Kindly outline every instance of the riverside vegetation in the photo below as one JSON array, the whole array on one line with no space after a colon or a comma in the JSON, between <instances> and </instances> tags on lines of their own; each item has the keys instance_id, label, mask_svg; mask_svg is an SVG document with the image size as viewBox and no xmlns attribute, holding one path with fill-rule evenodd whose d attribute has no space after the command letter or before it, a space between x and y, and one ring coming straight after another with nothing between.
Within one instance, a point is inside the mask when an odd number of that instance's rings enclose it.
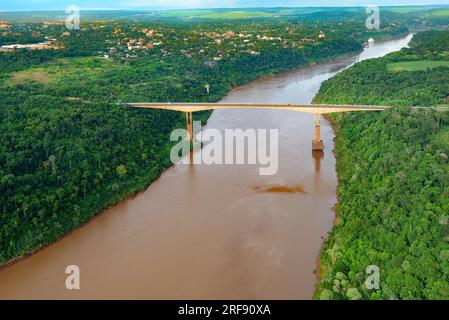
<instances>
[{"instance_id":1,"label":"riverside vegetation","mask_svg":"<svg viewBox=\"0 0 449 320\"><path fill-rule=\"evenodd\" d=\"M381 58L362 62L342 72L324 83L315 100L320 103L350 103L397 106L393 109L380 113L358 113L333 115L331 119L337 131L336 146L337 170L339 179L337 217L338 221L321 252L321 275L316 298L328 299L449 299L449 113L426 109L412 110L409 106L436 107L449 105L449 33L430 31L416 34L410 48ZM380 269L380 289L368 290L365 284L366 268L374 264Z\"/></svg>"}]
</instances>

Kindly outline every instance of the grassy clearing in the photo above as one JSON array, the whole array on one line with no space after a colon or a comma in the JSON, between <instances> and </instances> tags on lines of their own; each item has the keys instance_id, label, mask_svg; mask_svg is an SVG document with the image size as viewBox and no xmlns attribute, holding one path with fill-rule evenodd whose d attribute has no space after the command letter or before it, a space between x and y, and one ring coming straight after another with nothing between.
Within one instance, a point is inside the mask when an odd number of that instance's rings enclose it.
<instances>
[{"instance_id":1,"label":"grassy clearing","mask_svg":"<svg viewBox=\"0 0 449 320\"><path fill-rule=\"evenodd\" d=\"M46 84L53 80L54 80L54 76L48 73L45 69L41 68L34 68L36 69L25 70L17 72L12 73L11 75L10 82L14 84L20 84L25 82L26 81L36 81L41 83Z\"/></svg>"},{"instance_id":2,"label":"grassy clearing","mask_svg":"<svg viewBox=\"0 0 449 320\"><path fill-rule=\"evenodd\" d=\"M404 62L400 62L387 64L387 70L391 72L417 71L426 71L424 70L440 67L449 67L449 61L436 61L426 60L422 60L420 61Z\"/></svg>"},{"instance_id":3,"label":"grassy clearing","mask_svg":"<svg viewBox=\"0 0 449 320\"><path fill-rule=\"evenodd\" d=\"M77 58L55 59L39 66L16 72L0 75L0 91L16 90L16 87L29 81L37 82L44 86L48 92L52 92L69 102L74 102L78 101L84 104L92 103L91 96L102 96L105 87L110 87L121 88L125 97L128 93L131 95L135 92L144 93L152 89L154 82L148 80L155 76L159 76L156 70L160 63L156 62L137 68L133 66L119 64L111 59L107 59L96 57L84 57L82 58ZM172 84L173 88L180 89L179 78L165 80L161 75L160 80ZM133 79L124 84L124 78ZM124 90L125 86L130 90ZM92 91L86 90L83 88L88 88Z\"/></svg>"},{"instance_id":4,"label":"grassy clearing","mask_svg":"<svg viewBox=\"0 0 449 320\"><path fill-rule=\"evenodd\" d=\"M383 7L382 10L392 12L405 14L406 13L411 13L418 12L426 10L429 10L435 8L432 6L396 6L398 7L393 6L391 7Z\"/></svg>"},{"instance_id":5,"label":"grassy clearing","mask_svg":"<svg viewBox=\"0 0 449 320\"><path fill-rule=\"evenodd\" d=\"M449 9L446 8L446 9L437 10L432 12L431 15L439 17L449 17Z\"/></svg>"},{"instance_id":6,"label":"grassy clearing","mask_svg":"<svg viewBox=\"0 0 449 320\"><path fill-rule=\"evenodd\" d=\"M266 12L258 11L232 11L230 12L220 12L212 13L202 16L202 18L215 19L238 19L259 18L263 18L272 17L276 14Z\"/></svg>"},{"instance_id":7,"label":"grassy clearing","mask_svg":"<svg viewBox=\"0 0 449 320\"><path fill-rule=\"evenodd\" d=\"M181 10L177 11L171 11L161 12L160 15L161 17L170 18L177 18L200 17L209 14L213 13L213 11L211 10Z\"/></svg>"},{"instance_id":8,"label":"grassy clearing","mask_svg":"<svg viewBox=\"0 0 449 320\"><path fill-rule=\"evenodd\" d=\"M159 15L162 17L169 18L193 18L216 19L240 19L259 18L263 18L272 17L279 14L261 11L243 10L216 11L212 10L181 10L179 11L171 11L163 12ZM288 12L284 12L285 15Z\"/></svg>"},{"instance_id":9,"label":"grassy clearing","mask_svg":"<svg viewBox=\"0 0 449 320\"><path fill-rule=\"evenodd\" d=\"M84 57L82 58L77 58L57 59L42 65L42 66L11 73L9 77L5 77L3 85L15 85L24 83L26 81L36 81L43 84L49 84L61 81L74 81L78 79L95 78L103 71L112 70L115 68L120 68L120 66L116 65L113 61L95 57Z\"/></svg>"}]
</instances>

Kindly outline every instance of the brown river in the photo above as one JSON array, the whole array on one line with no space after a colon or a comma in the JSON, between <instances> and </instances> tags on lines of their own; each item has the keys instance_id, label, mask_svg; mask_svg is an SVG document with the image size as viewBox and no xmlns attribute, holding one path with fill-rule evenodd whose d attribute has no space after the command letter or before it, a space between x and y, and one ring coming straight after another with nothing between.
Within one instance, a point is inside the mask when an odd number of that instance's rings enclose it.
<instances>
[{"instance_id":1,"label":"brown river","mask_svg":"<svg viewBox=\"0 0 449 320\"><path fill-rule=\"evenodd\" d=\"M279 169L275 175L261 177L258 165L177 165L170 168L144 192L107 210L95 219L38 253L0 271L0 299L266 299L312 299L316 280L317 258L321 247L333 224L337 182L335 167L336 161L332 153L334 133L328 122L322 119L322 136L325 146L324 157L312 156L313 115L289 111L247 109L215 110L205 127L223 130L227 128L279 129ZM232 90L221 102L262 103L310 103L324 81L339 71L361 60L378 57L407 46L412 34L404 38L375 44L357 55L260 79ZM67 265L77 265L80 270L80 290L65 289Z\"/></svg>"}]
</instances>

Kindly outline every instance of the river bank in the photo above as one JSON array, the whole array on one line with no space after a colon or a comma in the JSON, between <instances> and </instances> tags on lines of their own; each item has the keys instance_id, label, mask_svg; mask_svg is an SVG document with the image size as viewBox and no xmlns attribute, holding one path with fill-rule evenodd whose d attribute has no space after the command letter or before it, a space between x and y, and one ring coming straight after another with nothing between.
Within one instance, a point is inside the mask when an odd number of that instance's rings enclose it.
<instances>
[{"instance_id":1,"label":"river bank","mask_svg":"<svg viewBox=\"0 0 449 320\"><path fill-rule=\"evenodd\" d=\"M336 153L337 143L338 139L341 138L340 123L331 115L322 115L329 122L332 127L335 136L333 140L333 147L332 151L338 162L339 160ZM320 261L323 254L323 250L327 249L327 243L329 239L328 236L323 242L323 244L317 259L317 271L316 273L317 277L316 288L314 298L320 298L318 295L320 290L320 286L321 274L323 273L322 269L322 265ZM340 196L338 188L336 193L337 197L337 202L333 208L334 213L335 217L333 223L333 228L339 224L339 214L338 216L339 208L338 210ZM337 169L337 174L338 184L340 187L341 181L341 177ZM408 33L407 36L411 36L408 42L410 42L415 33ZM401 39L401 37L395 37L391 40L396 40ZM382 42L389 41L387 40L383 40ZM315 104L315 98L314 101Z\"/></svg>"},{"instance_id":2,"label":"river bank","mask_svg":"<svg viewBox=\"0 0 449 320\"><path fill-rule=\"evenodd\" d=\"M348 72L343 72L323 85L316 101L322 103L349 102L365 104L373 103L396 106L379 114L371 113L344 114L332 116L338 124L336 150L338 160L337 171L339 178L339 203L338 212L342 222L334 228L321 252L322 275L319 298L329 299L416 300L447 299L449 290L447 280L447 258L448 246L445 228L449 201L446 190L448 185L447 156L449 141L447 137L447 113L426 109L443 103L446 99L448 75L447 68L433 69L429 67L426 71L394 73L385 68L390 62L403 61L424 63L445 50L449 41L447 32L426 32L416 34L410 48L401 52L355 66ZM364 282L369 278L370 270L377 270L380 277L379 286L374 290ZM410 106L423 106L418 110L411 110ZM348 91L341 90L345 84ZM426 123L436 123L432 127Z\"/></svg>"}]
</instances>

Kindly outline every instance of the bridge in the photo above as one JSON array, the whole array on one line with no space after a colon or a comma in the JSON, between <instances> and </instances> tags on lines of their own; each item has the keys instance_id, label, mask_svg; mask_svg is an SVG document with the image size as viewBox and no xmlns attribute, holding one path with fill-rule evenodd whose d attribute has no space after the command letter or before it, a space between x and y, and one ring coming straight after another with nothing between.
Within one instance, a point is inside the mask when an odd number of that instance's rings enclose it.
<instances>
[{"instance_id":1,"label":"bridge","mask_svg":"<svg viewBox=\"0 0 449 320\"><path fill-rule=\"evenodd\" d=\"M314 114L314 138L312 141L312 151L322 151L324 148L324 144L321 138L320 118L322 114L338 113L343 112L368 111L382 111L392 107L388 106L349 105L314 104L251 104L229 103L126 103L129 107L138 108L169 110L183 112L186 114L186 127L189 134L189 138L192 143L193 139L193 113L201 111L229 109L246 109L250 108L257 109L265 109L284 110ZM448 111L447 108L424 108L429 109ZM416 109L425 107L412 107Z\"/></svg>"}]
</instances>

